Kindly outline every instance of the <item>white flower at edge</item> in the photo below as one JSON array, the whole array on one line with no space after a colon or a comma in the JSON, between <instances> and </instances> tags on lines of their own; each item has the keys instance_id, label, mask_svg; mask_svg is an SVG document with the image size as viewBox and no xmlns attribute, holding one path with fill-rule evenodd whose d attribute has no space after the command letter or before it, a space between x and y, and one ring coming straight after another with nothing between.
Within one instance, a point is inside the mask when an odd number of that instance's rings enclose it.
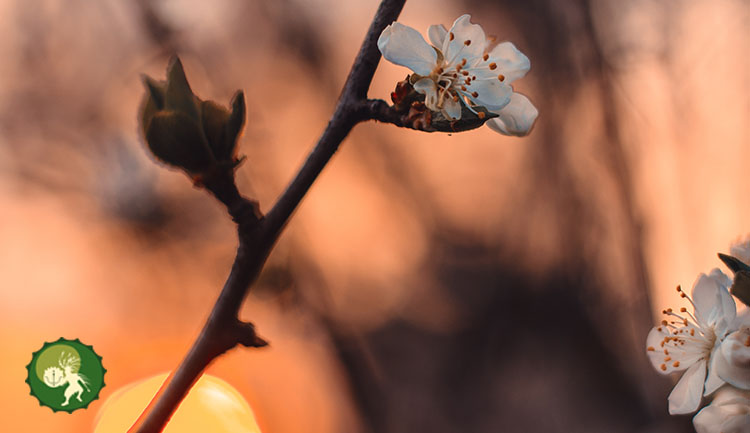
<instances>
[{"instance_id":1,"label":"white flower at edge","mask_svg":"<svg viewBox=\"0 0 750 433\"><path fill-rule=\"evenodd\" d=\"M750 330L746 321L740 329L729 334L722 342L715 356L716 359L714 363L717 375L726 382L738 388L746 390L750 390Z\"/></svg>"},{"instance_id":2,"label":"white flower at edge","mask_svg":"<svg viewBox=\"0 0 750 433\"><path fill-rule=\"evenodd\" d=\"M694 309L694 315L682 307L679 314L670 309L662 311L666 318L659 326L653 328L647 338L647 354L654 367L663 375L678 371L685 371L668 398L670 414L683 414L695 412L700 405L702 396L711 394L725 382L717 375L714 356L724 338L731 332L736 320L736 305L728 290L732 280L718 269L714 269L709 275L701 274L694 285L691 298L678 287L681 296L689 301Z\"/></svg>"},{"instance_id":3,"label":"white flower at edge","mask_svg":"<svg viewBox=\"0 0 750 433\"><path fill-rule=\"evenodd\" d=\"M425 95L425 104L431 111L440 111L448 119L458 120L461 116L461 98L473 112L473 106L482 106L499 116L486 122L490 128L505 135L523 136L529 133L539 112L525 96L514 92L510 84L525 75L530 68L530 60L510 42L503 42L492 47L481 26L470 23L470 15L464 15L456 19L449 32L443 25L432 25L428 32L432 45L428 44L417 30L395 22L385 28L379 38L378 46L385 59L393 63L410 68L417 76L413 84L415 91Z\"/></svg>"},{"instance_id":4,"label":"white flower at edge","mask_svg":"<svg viewBox=\"0 0 750 433\"><path fill-rule=\"evenodd\" d=\"M718 391L711 404L702 409L693 419L693 423L697 433L750 433L750 394L746 391L741 391L729 386L725 386Z\"/></svg>"}]
</instances>

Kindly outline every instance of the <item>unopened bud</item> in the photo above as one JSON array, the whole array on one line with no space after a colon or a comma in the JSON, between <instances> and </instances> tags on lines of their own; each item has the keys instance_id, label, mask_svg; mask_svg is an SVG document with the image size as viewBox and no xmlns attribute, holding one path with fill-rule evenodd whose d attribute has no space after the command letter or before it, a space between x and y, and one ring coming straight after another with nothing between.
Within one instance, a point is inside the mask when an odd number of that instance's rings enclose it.
<instances>
[{"instance_id":1,"label":"unopened bud","mask_svg":"<svg viewBox=\"0 0 750 433\"><path fill-rule=\"evenodd\" d=\"M209 100L203 101L194 94L187 80L180 60L175 56L168 65L166 81L157 81L144 76L144 84L147 91L141 113L141 127L147 145L155 157L167 164L182 169L195 178L201 178L219 167L234 168L239 162L236 156L237 140L244 124L245 112L244 96L241 91L237 92L232 100L231 111Z\"/></svg>"}]
</instances>

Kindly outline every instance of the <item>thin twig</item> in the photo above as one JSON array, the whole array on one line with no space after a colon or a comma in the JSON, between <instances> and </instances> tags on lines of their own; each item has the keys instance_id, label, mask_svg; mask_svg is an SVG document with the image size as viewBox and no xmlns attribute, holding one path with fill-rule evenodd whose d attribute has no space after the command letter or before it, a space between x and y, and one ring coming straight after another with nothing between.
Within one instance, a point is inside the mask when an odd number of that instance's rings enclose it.
<instances>
[{"instance_id":1,"label":"thin twig","mask_svg":"<svg viewBox=\"0 0 750 433\"><path fill-rule=\"evenodd\" d=\"M267 345L266 341L256 335L254 325L239 321L239 311L252 283L256 280L269 254L285 225L313 183L355 125L360 122L373 119L399 124L397 117L387 117L388 107L384 101L367 101L367 93L381 56L377 46L377 40L383 29L398 18L406 0L382 0L345 84L334 113L320 139L292 182L265 217L260 214L257 203L242 197L237 189L231 171L204 181L204 187L225 205L238 227L239 246L230 274L201 333L180 365L170 377L141 417L129 431L141 433L155 433L161 431L187 393L208 365L217 357L239 344L250 347L261 347Z\"/></svg>"}]
</instances>

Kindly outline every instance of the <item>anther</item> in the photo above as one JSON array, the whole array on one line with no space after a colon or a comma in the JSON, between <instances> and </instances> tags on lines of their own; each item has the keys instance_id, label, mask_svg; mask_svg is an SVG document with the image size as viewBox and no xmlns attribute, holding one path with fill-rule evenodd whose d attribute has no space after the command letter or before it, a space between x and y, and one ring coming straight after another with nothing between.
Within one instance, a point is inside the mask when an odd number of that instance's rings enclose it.
<instances>
[{"instance_id":1,"label":"anther","mask_svg":"<svg viewBox=\"0 0 750 433\"><path fill-rule=\"evenodd\" d=\"M454 40L455 37L453 33L451 31L449 34L449 39L450 41Z\"/></svg>"},{"instance_id":2,"label":"anther","mask_svg":"<svg viewBox=\"0 0 750 433\"><path fill-rule=\"evenodd\" d=\"M466 87L462 85L461 88L462 91L467 91L467 88Z\"/></svg>"},{"instance_id":3,"label":"anther","mask_svg":"<svg viewBox=\"0 0 750 433\"><path fill-rule=\"evenodd\" d=\"M497 68L497 64L494 62L490 63L489 66L490 70L493 70Z\"/></svg>"},{"instance_id":4,"label":"anther","mask_svg":"<svg viewBox=\"0 0 750 433\"><path fill-rule=\"evenodd\" d=\"M471 40L466 40L465 42L464 40L464 45L469 46L471 44Z\"/></svg>"},{"instance_id":5,"label":"anther","mask_svg":"<svg viewBox=\"0 0 750 433\"><path fill-rule=\"evenodd\" d=\"M475 91L473 93L472 91L472 95L475 99L476 98L480 95L477 94L479 93Z\"/></svg>"},{"instance_id":6,"label":"anther","mask_svg":"<svg viewBox=\"0 0 750 433\"><path fill-rule=\"evenodd\" d=\"M484 119L485 117L485 113L481 111L480 110L477 114L477 115L480 119ZM653 347L648 348L652 351L653 351Z\"/></svg>"},{"instance_id":7,"label":"anther","mask_svg":"<svg viewBox=\"0 0 750 433\"><path fill-rule=\"evenodd\" d=\"M750 347L750 336L748 336L748 337L744 343L744 344L746 347Z\"/></svg>"},{"instance_id":8,"label":"anther","mask_svg":"<svg viewBox=\"0 0 750 433\"><path fill-rule=\"evenodd\" d=\"M668 356L664 358L664 361L667 362L671 361L672 358Z\"/></svg>"},{"instance_id":9,"label":"anther","mask_svg":"<svg viewBox=\"0 0 750 433\"><path fill-rule=\"evenodd\" d=\"M489 54L485 53L483 57L483 60L486 61L489 59Z\"/></svg>"},{"instance_id":10,"label":"anther","mask_svg":"<svg viewBox=\"0 0 750 433\"><path fill-rule=\"evenodd\" d=\"M676 368L680 366L680 362L679 361L675 361L673 364L674 365L672 366Z\"/></svg>"},{"instance_id":11,"label":"anther","mask_svg":"<svg viewBox=\"0 0 750 433\"><path fill-rule=\"evenodd\" d=\"M465 71L465 70L461 72L463 74L461 75L467 76L469 75L468 71Z\"/></svg>"},{"instance_id":12,"label":"anther","mask_svg":"<svg viewBox=\"0 0 750 433\"><path fill-rule=\"evenodd\" d=\"M461 64L461 66L465 66L467 63L467 59L465 58L463 58Z\"/></svg>"},{"instance_id":13,"label":"anther","mask_svg":"<svg viewBox=\"0 0 750 433\"><path fill-rule=\"evenodd\" d=\"M661 367L660 365L661 370L666 371L667 369L666 364L661 364Z\"/></svg>"},{"instance_id":14,"label":"anther","mask_svg":"<svg viewBox=\"0 0 750 433\"><path fill-rule=\"evenodd\" d=\"M687 310L685 307L682 307L680 310L680 312L684 313L688 311Z\"/></svg>"},{"instance_id":15,"label":"anther","mask_svg":"<svg viewBox=\"0 0 750 433\"><path fill-rule=\"evenodd\" d=\"M669 323L665 320L664 320L660 323L664 326L667 326L668 324Z\"/></svg>"},{"instance_id":16,"label":"anther","mask_svg":"<svg viewBox=\"0 0 750 433\"><path fill-rule=\"evenodd\" d=\"M651 346L650 345L647 349L647 351L655 351L655 348Z\"/></svg>"}]
</instances>

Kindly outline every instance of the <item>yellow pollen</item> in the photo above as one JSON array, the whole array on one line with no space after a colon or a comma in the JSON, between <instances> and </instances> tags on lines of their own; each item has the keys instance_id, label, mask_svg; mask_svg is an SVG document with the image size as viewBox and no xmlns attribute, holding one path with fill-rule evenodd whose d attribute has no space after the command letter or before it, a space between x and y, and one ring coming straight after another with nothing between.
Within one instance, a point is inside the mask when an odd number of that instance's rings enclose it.
<instances>
[{"instance_id":1,"label":"yellow pollen","mask_svg":"<svg viewBox=\"0 0 750 433\"><path fill-rule=\"evenodd\" d=\"M489 66L490 70L493 70L497 68L497 64L493 62L494 63L490 63Z\"/></svg>"},{"instance_id":2,"label":"yellow pollen","mask_svg":"<svg viewBox=\"0 0 750 433\"><path fill-rule=\"evenodd\" d=\"M451 31L449 34L449 39L450 41L454 40L455 37L453 33Z\"/></svg>"},{"instance_id":3,"label":"yellow pollen","mask_svg":"<svg viewBox=\"0 0 750 433\"><path fill-rule=\"evenodd\" d=\"M475 91L473 93L472 91L472 95L475 99L476 98L480 95L477 94L479 93Z\"/></svg>"},{"instance_id":4,"label":"yellow pollen","mask_svg":"<svg viewBox=\"0 0 750 433\"><path fill-rule=\"evenodd\" d=\"M471 44L471 40L467 40L463 42L465 43L464 44L467 46L469 46Z\"/></svg>"},{"instance_id":5,"label":"yellow pollen","mask_svg":"<svg viewBox=\"0 0 750 433\"><path fill-rule=\"evenodd\" d=\"M489 56L486 52L483 57L483 60L486 61L488 60Z\"/></svg>"},{"instance_id":6,"label":"yellow pollen","mask_svg":"<svg viewBox=\"0 0 750 433\"><path fill-rule=\"evenodd\" d=\"M675 361L673 364L674 365L672 366L676 368L680 366L680 362L679 361Z\"/></svg>"},{"instance_id":7,"label":"yellow pollen","mask_svg":"<svg viewBox=\"0 0 750 433\"><path fill-rule=\"evenodd\" d=\"M665 364L661 364L660 368L662 369L660 370L666 371L667 368Z\"/></svg>"}]
</instances>

